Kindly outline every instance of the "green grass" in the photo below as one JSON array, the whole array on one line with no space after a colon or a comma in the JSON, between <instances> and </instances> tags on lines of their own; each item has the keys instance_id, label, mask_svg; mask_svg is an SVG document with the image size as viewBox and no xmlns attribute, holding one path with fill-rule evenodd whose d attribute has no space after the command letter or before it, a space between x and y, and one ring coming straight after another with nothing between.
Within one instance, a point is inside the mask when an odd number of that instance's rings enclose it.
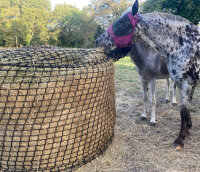
<instances>
[{"instance_id":1,"label":"green grass","mask_svg":"<svg viewBox=\"0 0 200 172\"><path fill-rule=\"evenodd\" d=\"M116 62L114 64L117 69L135 69L135 66L130 57L125 57Z\"/></svg>"},{"instance_id":2,"label":"green grass","mask_svg":"<svg viewBox=\"0 0 200 172\"><path fill-rule=\"evenodd\" d=\"M125 57L114 63L115 69L115 86L116 92L124 90L125 92L125 94L131 95L135 93L136 91L140 91L141 90L141 86L139 76L137 72L136 73L136 68L130 57Z\"/></svg>"},{"instance_id":3,"label":"green grass","mask_svg":"<svg viewBox=\"0 0 200 172\"><path fill-rule=\"evenodd\" d=\"M123 84L127 83L128 84L132 84L132 82L137 82L138 80L138 75L136 71L136 68L134 64L130 58L131 57L125 57L123 58L118 61L114 63L115 69L115 80L116 84ZM137 77L133 77L136 75L137 75Z\"/></svg>"}]
</instances>

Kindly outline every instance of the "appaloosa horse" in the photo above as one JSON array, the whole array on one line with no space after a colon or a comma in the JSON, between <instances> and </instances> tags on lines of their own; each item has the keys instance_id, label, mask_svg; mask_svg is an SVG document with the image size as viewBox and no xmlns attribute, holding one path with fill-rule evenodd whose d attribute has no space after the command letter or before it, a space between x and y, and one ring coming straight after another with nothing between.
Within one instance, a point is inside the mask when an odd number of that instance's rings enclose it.
<instances>
[{"instance_id":1,"label":"appaloosa horse","mask_svg":"<svg viewBox=\"0 0 200 172\"><path fill-rule=\"evenodd\" d=\"M141 42L146 44L152 48L159 53L165 59L170 76L176 84L181 91L181 98L182 104L180 112L181 118L181 127L180 132L178 138L174 142L176 149L182 149L184 145L184 140L186 136L189 132L188 130L192 127L192 123L190 113L189 106L192 99L195 88L199 82L200 70L200 33L196 25L181 17L170 14L162 13L156 13L138 14L138 0L136 0L132 7L132 11L129 11L109 27L109 29L105 32L97 39L96 44L99 47L104 47L106 53L110 58L117 59L121 58L131 51L131 44L134 42Z\"/></svg>"},{"instance_id":2,"label":"appaloosa horse","mask_svg":"<svg viewBox=\"0 0 200 172\"><path fill-rule=\"evenodd\" d=\"M167 69L167 65L164 58L163 58L149 46L143 43L135 43L131 46L132 48L130 53L129 53L132 60L135 64L137 68L137 70L140 76L141 82L143 89L143 93L144 111L142 115L141 116L141 120L143 120L147 118L147 111L146 113L147 107L147 102L148 98L147 93L148 89L148 85L150 85L150 94L151 114L150 124L155 126L156 122L156 115L155 111L156 101L156 80L159 79L166 79L167 81L167 92L165 100L167 102L169 102L170 92L170 83L169 74ZM176 104L176 99L175 94L176 86L174 82L173 84L173 91L172 104Z\"/></svg>"}]
</instances>

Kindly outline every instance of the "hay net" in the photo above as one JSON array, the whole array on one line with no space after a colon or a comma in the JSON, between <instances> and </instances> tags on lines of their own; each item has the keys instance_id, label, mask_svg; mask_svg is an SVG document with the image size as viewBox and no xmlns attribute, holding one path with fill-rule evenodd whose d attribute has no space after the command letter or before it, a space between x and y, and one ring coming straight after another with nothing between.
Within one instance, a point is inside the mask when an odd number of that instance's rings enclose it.
<instances>
[{"instance_id":1,"label":"hay net","mask_svg":"<svg viewBox=\"0 0 200 172\"><path fill-rule=\"evenodd\" d=\"M113 63L105 57L101 50L95 49L65 49L53 47L33 47L28 48L9 50L1 50L0 53L0 170L29 171L41 171L45 170L56 171L65 171L73 169L89 161L95 157L105 149L113 136L115 120L115 108L114 85L113 77L114 75Z\"/></svg>"}]
</instances>

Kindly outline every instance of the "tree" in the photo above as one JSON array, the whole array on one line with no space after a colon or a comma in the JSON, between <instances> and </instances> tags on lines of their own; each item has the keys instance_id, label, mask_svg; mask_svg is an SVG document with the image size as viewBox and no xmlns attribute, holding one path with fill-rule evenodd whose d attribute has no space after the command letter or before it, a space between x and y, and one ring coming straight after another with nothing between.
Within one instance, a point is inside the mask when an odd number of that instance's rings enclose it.
<instances>
[{"instance_id":1,"label":"tree","mask_svg":"<svg viewBox=\"0 0 200 172\"><path fill-rule=\"evenodd\" d=\"M18 18L20 14L19 10L13 3L15 2L11 1L3 0L0 2L0 31L1 35L0 40L0 45L5 46L11 46L15 44L11 41L13 41L13 39L15 43L15 40L13 38L12 34L10 33L12 30L12 22Z\"/></svg>"},{"instance_id":2,"label":"tree","mask_svg":"<svg viewBox=\"0 0 200 172\"><path fill-rule=\"evenodd\" d=\"M60 46L67 47L94 47L95 33L101 31L94 20L94 12L87 7L82 10L70 5L65 4L61 5L57 5L53 11L51 11L51 7L50 0L0 0L0 46L21 46L40 45L47 44Z\"/></svg>"},{"instance_id":3,"label":"tree","mask_svg":"<svg viewBox=\"0 0 200 172\"><path fill-rule=\"evenodd\" d=\"M164 9L163 10L162 5L165 0L146 0L146 1L141 7L141 9L142 13L157 12L166 12L167 10L168 9Z\"/></svg>"},{"instance_id":4,"label":"tree","mask_svg":"<svg viewBox=\"0 0 200 172\"><path fill-rule=\"evenodd\" d=\"M83 36L84 40L83 45L84 43L84 48L93 47L95 46L95 39L96 41L95 34L96 34L98 30L98 26L96 22L95 21L94 14L90 9L89 7L86 7L82 10L83 14L83 18L81 26L81 35Z\"/></svg>"},{"instance_id":5,"label":"tree","mask_svg":"<svg viewBox=\"0 0 200 172\"><path fill-rule=\"evenodd\" d=\"M164 9L165 8L170 10L173 14L182 16L183 17L189 20L195 24L199 24L198 23L200 20L200 1L198 0L166 0L162 2L162 9Z\"/></svg>"},{"instance_id":6,"label":"tree","mask_svg":"<svg viewBox=\"0 0 200 172\"><path fill-rule=\"evenodd\" d=\"M27 8L31 8L40 9L46 11L50 11L51 9L51 5L50 0L12 0L10 1L14 1L18 2L19 6L20 9Z\"/></svg>"},{"instance_id":7,"label":"tree","mask_svg":"<svg viewBox=\"0 0 200 172\"><path fill-rule=\"evenodd\" d=\"M144 4L142 8L142 12L146 13L147 12L156 12L154 11L161 12L168 12L177 15L179 15L189 20L195 24L199 24L198 23L200 20L200 12L199 14L200 8L200 1L198 0L160 0L147 0Z\"/></svg>"},{"instance_id":8,"label":"tree","mask_svg":"<svg viewBox=\"0 0 200 172\"><path fill-rule=\"evenodd\" d=\"M48 31L47 27L48 21L48 15L51 9L50 2L49 0L1 0L0 5L0 31L2 34L0 38L0 43L1 45L6 44L6 46L16 46L25 45L42 44L47 42L48 36Z\"/></svg>"},{"instance_id":9,"label":"tree","mask_svg":"<svg viewBox=\"0 0 200 172\"><path fill-rule=\"evenodd\" d=\"M59 34L60 41L60 45L62 46L73 47L79 47L83 44L83 40L81 35L80 34L80 29L81 29L80 25L83 17L80 11L76 8L70 8L70 9L63 19L59 22L59 23L61 30Z\"/></svg>"},{"instance_id":10,"label":"tree","mask_svg":"<svg viewBox=\"0 0 200 172\"><path fill-rule=\"evenodd\" d=\"M93 10L95 15L95 19L98 24L101 25L102 28L105 29L112 23L119 18L126 9L132 5L132 0L92 0L91 3L91 7Z\"/></svg>"},{"instance_id":11,"label":"tree","mask_svg":"<svg viewBox=\"0 0 200 172\"><path fill-rule=\"evenodd\" d=\"M97 25L96 31L94 35L94 39L96 40L99 36L100 35L104 32L104 29L99 25Z\"/></svg>"},{"instance_id":12,"label":"tree","mask_svg":"<svg viewBox=\"0 0 200 172\"><path fill-rule=\"evenodd\" d=\"M26 7L27 8L23 8L22 12L23 14L20 19L21 23L26 27L27 34L26 35L26 44L29 45L35 45L46 44L48 41L48 29L47 27L48 23L49 15L48 11L45 11L41 9L36 8L32 8Z\"/></svg>"},{"instance_id":13,"label":"tree","mask_svg":"<svg viewBox=\"0 0 200 172\"><path fill-rule=\"evenodd\" d=\"M94 34L96 30L96 25L92 16L89 12L85 9L82 11L75 7L70 5L65 4L61 5L62 4L58 5L57 5L52 13L51 28L51 40L50 38L51 43L53 43L63 47L90 47L95 44L94 43Z\"/></svg>"}]
</instances>

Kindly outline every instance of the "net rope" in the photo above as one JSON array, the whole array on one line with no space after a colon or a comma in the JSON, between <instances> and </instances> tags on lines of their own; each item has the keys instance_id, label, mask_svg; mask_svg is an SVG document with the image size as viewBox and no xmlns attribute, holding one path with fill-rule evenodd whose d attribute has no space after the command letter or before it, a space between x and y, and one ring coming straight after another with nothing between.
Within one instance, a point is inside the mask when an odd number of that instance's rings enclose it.
<instances>
[{"instance_id":1,"label":"net rope","mask_svg":"<svg viewBox=\"0 0 200 172\"><path fill-rule=\"evenodd\" d=\"M114 69L112 60L108 60L100 49L65 49L54 47L25 47L27 48L1 50L0 53L0 170L7 171L70 171L93 159L107 148L113 136L114 132L115 118L116 114L115 109L114 84Z\"/></svg>"}]
</instances>

